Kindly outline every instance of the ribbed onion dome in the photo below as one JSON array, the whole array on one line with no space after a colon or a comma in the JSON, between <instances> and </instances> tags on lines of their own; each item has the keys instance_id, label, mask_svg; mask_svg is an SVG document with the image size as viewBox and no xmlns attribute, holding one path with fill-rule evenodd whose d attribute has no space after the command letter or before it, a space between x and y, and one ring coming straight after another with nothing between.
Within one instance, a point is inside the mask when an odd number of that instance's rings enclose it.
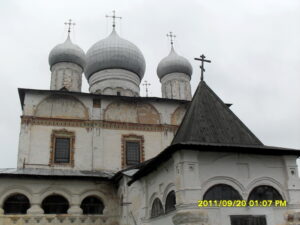
<instances>
[{"instance_id":1,"label":"ribbed onion dome","mask_svg":"<svg viewBox=\"0 0 300 225\"><path fill-rule=\"evenodd\" d=\"M107 69L122 69L130 71L138 75L142 79L144 75L145 71L145 61L144 57L142 53L137 46L130 42L122 38L113 30L111 34L106 38L97 42L87 51L87 64L85 69L85 73L87 80L93 74L99 71Z\"/></svg>"},{"instance_id":2,"label":"ribbed onion dome","mask_svg":"<svg viewBox=\"0 0 300 225\"><path fill-rule=\"evenodd\" d=\"M86 57L84 51L77 45L73 44L71 40L69 35L64 43L59 44L52 49L49 55L49 64L51 68L54 64L61 62L68 62L75 63L81 67L84 68L86 64Z\"/></svg>"},{"instance_id":3,"label":"ribbed onion dome","mask_svg":"<svg viewBox=\"0 0 300 225\"><path fill-rule=\"evenodd\" d=\"M162 59L159 63L157 69L157 74L160 79L166 75L172 73L183 73L188 75L191 76L193 70L191 65L189 61L185 58L177 54L172 46L171 50L168 56Z\"/></svg>"}]
</instances>

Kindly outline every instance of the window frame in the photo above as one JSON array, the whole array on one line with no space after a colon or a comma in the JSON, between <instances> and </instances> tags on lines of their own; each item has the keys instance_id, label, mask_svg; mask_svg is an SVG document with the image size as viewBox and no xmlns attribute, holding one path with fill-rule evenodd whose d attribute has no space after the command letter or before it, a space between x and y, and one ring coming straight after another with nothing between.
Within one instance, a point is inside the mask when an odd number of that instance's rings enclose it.
<instances>
[{"instance_id":1,"label":"window frame","mask_svg":"<svg viewBox=\"0 0 300 225\"><path fill-rule=\"evenodd\" d=\"M64 129L60 130L53 130L51 136L51 141L50 160L49 164L52 166L69 166L73 167L74 165L74 151L75 137L75 133L71 131L65 130L67 129ZM56 145L56 139L57 139L60 138L69 139L69 162L57 162L55 161Z\"/></svg>"},{"instance_id":2,"label":"window frame","mask_svg":"<svg viewBox=\"0 0 300 225\"><path fill-rule=\"evenodd\" d=\"M157 196L153 201L151 207L150 213L150 217L151 219L154 218L161 217L159 216L165 215L165 211L163 205L161 201Z\"/></svg>"},{"instance_id":3,"label":"window frame","mask_svg":"<svg viewBox=\"0 0 300 225\"><path fill-rule=\"evenodd\" d=\"M27 214L27 210L31 207L31 203L29 198L25 195L21 193L16 193L7 197L3 202L3 210L4 215L10 215L14 214L19 215L23 215ZM19 198L17 197L21 197L25 199L19 201L16 199L13 198ZM11 201L14 200L15 202Z\"/></svg>"},{"instance_id":4,"label":"window frame","mask_svg":"<svg viewBox=\"0 0 300 225\"><path fill-rule=\"evenodd\" d=\"M122 151L121 156L121 160L122 168L130 167L135 165L128 165L127 162L127 151L126 146L127 142L138 142L140 147L139 152L140 150L139 155L140 159L139 161L140 163L144 161L145 154L144 151L144 137L142 136L137 135L133 134L128 134L130 135L122 135L122 139L121 144L122 144L121 151Z\"/></svg>"},{"instance_id":5,"label":"window frame","mask_svg":"<svg viewBox=\"0 0 300 225\"><path fill-rule=\"evenodd\" d=\"M169 192L168 193L166 197L165 204L165 214L169 213L176 210L176 194L174 190L172 190Z\"/></svg>"},{"instance_id":6,"label":"window frame","mask_svg":"<svg viewBox=\"0 0 300 225\"><path fill-rule=\"evenodd\" d=\"M67 214L71 206L69 200L65 197L59 194L55 194L55 193L47 196L43 199L41 203L41 207L44 211L44 214L58 214L56 215L63 214ZM61 202L57 202L57 199L56 200L54 205L54 202L48 200L52 198L55 198L60 198ZM63 208L62 212L57 212L58 209L62 209ZM56 210L53 210L54 209Z\"/></svg>"},{"instance_id":7,"label":"window frame","mask_svg":"<svg viewBox=\"0 0 300 225\"><path fill-rule=\"evenodd\" d=\"M243 200L243 198L239 191L232 186L228 184L223 183L219 183L214 185L213 185L208 188L204 193L203 196L203 200L237 200ZM216 198L209 198L209 195L214 195L214 192L219 188L223 189L226 188L232 192L229 194L234 194L236 198L231 198L222 196L220 199L218 197ZM224 190L220 191L219 189L220 193L224 194Z\"/></svg>"},{"instance_id":8,"label":"window frame","mask_svg":"<svg viewBox=\"0 0 300 225\"><path fill-rule=\"evenodd\" d=\"M88 196L83 199L82 200L80 204L80 208L82 209L82 214L85 215L103 215L103 214L105 207L105 206L101 198L97 197L99 196L89 195L91 196ZM95 199L100 202L97 203L86 203L87 199ZM100 213L94 213L99 209ZM91 207L93 209L91 210ZM98 209L96 210L95 210L96 208ZM90 212L92 211L93 211L94 212ZM96 207L100 207L98 208Z\"/></svg>"}]
</instances>

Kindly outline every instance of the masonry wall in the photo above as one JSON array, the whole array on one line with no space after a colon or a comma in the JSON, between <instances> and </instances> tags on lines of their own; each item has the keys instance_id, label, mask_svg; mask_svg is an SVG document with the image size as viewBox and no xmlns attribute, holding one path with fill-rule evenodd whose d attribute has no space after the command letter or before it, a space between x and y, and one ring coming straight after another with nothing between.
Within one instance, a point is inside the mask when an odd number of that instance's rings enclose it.
<instances>
[{"instance_id":1,"label":"masonry wall","mask_svg":"<svg viewBox=\"0 0 300 225\"><path fill-rule=\"evenodd\" d=\"M196 217L200 220L196 224L230 225L230 215L265 215L267 220L267 224L276 225L289 224L287 220L287 215L295 213L300 210L300 180L297 172L291 172L291 170L297 171L296 156L273 156L230 153L204 152L190 151L186 150L177 152L166 162L161 165L150 174L137 181L125 190L119 190L119 192L125 191L128 197L127 202L136 202L127 206L129 211L136 212L135 217L139 224L173 224L172 218L179 213L190 215L194 212L203 215ZM246 201L251 191L257 186L262 185L269 185L276 189L288 203L287 207L209 207L199 208L197 205L198 200L202 200L204 195L208 189L217 184L226 184L232 186ZM176 194L176 211L154 218L150 216L151 208L154 198L158 197L164 206L167 193L173 189ZM136 192L141 192L141 198L138 202L134 197ZM190 224L187 220L185 224Z\"/></svg>"},{"instance_id":2,"label":"masonry wall","mask_svg":"<svg viewBox=\"0 0 300 225\"><path fill-rule=\"evenodd\" d=\"M175 132L185 113L186 103L165 100L167 102L151 101L143 101L139 102L113 97L97 98L94 96L75 95L71 93L65 92L50 95L41 91L37 93L28 92L25 97L23 113L21 120L21 129L19 142L18 167L35 168L50 168L85 170L112 170L116 171L124 168L124 152L123 139L129 136L135 136L143 140L142 147L143 161L155 156L169 145L174 136ZM53 132L70 132L74 134L74 152L72 156L75 159L73 165L63 165L51 164L51 150L53 146L52 136Z\"/></svg>"},{"instance_id":3,"label":"masonry wall","mask_svg":"<svg viewBox=\"0 0 300 225\"><path fill-rule=\"evenodd\" d=\"M1 177L0 194L0 224L5 225L18 224L16 225L30 224L34 225L38 224L42 225L47 224L83 224L92 225L97 224L110 225L114 225L118 224L119 218L119 201L114 187L110 182L97 180L86 180L83 178L74 179L58 178L49 178L45 179L41 178L7 178ZM29 199L31 207L27 210L27 214L23 215L3 214L3 204L6 199L14 194L23 194ZM70 206L67 214L56 215L54 214L44 214L41 205L43 199L52 194L60 195L67 199ZM102 215L83 215L80 209L80 205L83 199L89 196L95 196L102 200L105 207Z\"/></svg>"}]
</instances>

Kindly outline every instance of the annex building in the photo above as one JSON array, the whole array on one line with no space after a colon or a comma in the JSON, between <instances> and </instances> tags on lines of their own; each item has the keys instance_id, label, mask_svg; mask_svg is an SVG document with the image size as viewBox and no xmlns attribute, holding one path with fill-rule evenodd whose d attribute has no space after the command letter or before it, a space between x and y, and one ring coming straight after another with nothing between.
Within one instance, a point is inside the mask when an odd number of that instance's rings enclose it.
<instances>
[{"instance_id":1,"label":"annex building","mask_svg":"<svg viewBox=\"0 0 300 225\"><path fill-rule=\"evenodd\" d=\"M137 46L119 36L113 23L113 29L110 35L91 46L86 53L77 45L71 42L69 33L65 42L54 47L49 54L49 62L51 73L50 90L20 88L19 93L22 112L17 165L17 169L0 169L0 225L206 225L293 225L300 224L300 182L296 161L300 154L300 150L266 146L246 127L230 109L230 105L224 103L202 78L192 99L190 82L193 71L190 61L176 53L172 41L170 53L158 63L157 74L161 84L162 97L140 97L140 85L144 75L146 62L142 53ZM81 88L83 74L89 85L89 93L82 93Z\"/></svg>"}]
</instances>

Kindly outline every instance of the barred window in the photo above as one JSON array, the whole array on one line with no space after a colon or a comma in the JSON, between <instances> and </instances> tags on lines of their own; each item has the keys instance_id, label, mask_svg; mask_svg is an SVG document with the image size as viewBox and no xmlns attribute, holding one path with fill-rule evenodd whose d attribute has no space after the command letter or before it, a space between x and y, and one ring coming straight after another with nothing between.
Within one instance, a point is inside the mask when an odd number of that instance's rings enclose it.
<instances>
[{"instance_id":1,"label":"barred window","mask_svg":"<svg viewBox=\"0 0 300 225\"><path fill-rule=\"evenodd\" d=\"M70 161L70 138L56 138L55 141L55 149L54 162L57 163L69 163Z\"/></svg>"},{"instance_id":2,"label":"barred window","mask_svg":"<svg viewBox=\"0 0 300 225\"><path fill-rule=\"evenodd\" d=\"M42 205L42 209L43 209L45 214L67 214L67 212L69 208L69 202L63 197L59 195L50 195L43 200Z\"/></svg>"},{"instance_id":3,"label":"barred window","mask_svg":"<svg viewBox=\"0 0 300 225\"><path fill-rule=\"evenodd\" d=\"M3 208L4 210L4 214L26 214L28 209L30 208L30 204L29 200L25 195L21 194L16 194L7 198L4 202Z\"/></svg>"},{"instance_id":4,"label":"barred window","mask_svg":"<svg viewBox=\"0 0 300 225\"><path fill-rule=\"evenodd\" d=\"M229 185L223 184L217 184L209 189L204 195L203 200L242 200L242 198L238 192L238 191Z\"/></svg>"},{"instance_id":5,"label":"barred window","mask_svg":"<svg viewBox=\"0 0 300 225\"><path fill-rule=\"evenodd\" d=\"M274 200L272 201L279 200L283 200L283 199L279 192L274 188L270 186L266 185L262 185L254 188L251 192L248 200L260 200L258 201L267 200Z\"/></svg>"},{"instance_id":6,"label":"barred window","mask_svg":"<svg viewBox=\"0 0 300 225\"><path fill-rule=\"evenodd\" d=\"M176 198L175 193L176 192L172 191L170 192L169 192L166 199L165 210L166 213L176 210L175 206L176 204Z\"/></svg>"},{"instance_id":7,"label":"barred window","mask_svg":"<svg viewBox=\"0 0 300 225\"><path fill-rule=\"evenodd\" d=\"M140 142L138 141L126 141L126 164L129 165L135 165L139 163L140 163Z\"/></svg>"},{"instance_id":8,"label":"barred window","mask_svg":"<svg viewBox=\"0 0 300 225\"><path fill-rule=\"evenodd\" d=\"M151 210L151 218L154 218L164 214L164 210L161 202L159 198L156 198L153 202Z\"/></svg>"},{"instance_id":9,"label":"barred window","mask_svg":"<svg viewBox=\"0 0 300 225\"><path fill-rule=\"evenodd\" d=\"M81 205L82 211L83 209L83 214L103 214L104 206L103 202L98 198L96 197L91 196L87 197L82 201Z\"/></svg>"}]
</instances>

